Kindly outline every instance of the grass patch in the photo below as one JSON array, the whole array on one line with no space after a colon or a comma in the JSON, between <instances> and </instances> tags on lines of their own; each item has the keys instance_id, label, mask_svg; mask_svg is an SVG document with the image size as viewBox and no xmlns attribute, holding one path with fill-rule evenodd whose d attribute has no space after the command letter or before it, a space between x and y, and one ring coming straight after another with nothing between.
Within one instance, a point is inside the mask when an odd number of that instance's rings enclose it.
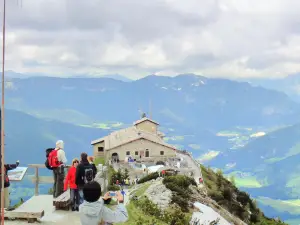
<instances>
[{"instance_id":1,"label":"grass patch","mask_svg":"<svg viewBox=\"0 0 300 225\"><path fill-rule=\"evenodd\" d=\"M155 218L154 216L146 215L145 214L142 210L138 209L131 201L126 207L128 212L129 218L125 223L118 223L115 225L133 225L137 224L137 221L142 220L142 221L145 220L151 221L156 219ZM142 196L151 184L152 183L147 183L143 185L135 192L135 195L138 197ZM168 225L165 223L160 221L156 221L157 223L155 224L160 225Z\"/></svg>"},{"instance_id":2,"label":"grass patch","mask_svg":"<svg viewBox=\"0 0 300 225\"><path fill-rule=\"evenodd\" d=\"M147 183L145 184L135 192L135 195L138 197L142 196L149 187L151 184L152 183Z\"/></svg>"},{"instance_id":3,"label":"grass patch","mask_svg":"<svg viewBox=\"0 0 300 225\"><path fill-rule=\"evenodd\" d=\"M156 217L144 214L144 212L136 207L131 201L126 207L128 212L129 218L125 223L116 223L116 225L133 225L137 224L137 220L138 222L140 218L143 220L147 220L151 221L156 219L155 218ZM156 224L159 225L166 225L168 224L160 221L158 221L156 220Z\"/></svg>"},{"instance_id":4,"label":"grass patch","mask_svg":"<svg viewBox=\"0 0 300 225\"><path fill-rule=\"evenodd\" d=\"M94 161L94 162L96 166L100 164L105 165L105 158L103 157L97 157Z\"/></svg>"}]
</instances>

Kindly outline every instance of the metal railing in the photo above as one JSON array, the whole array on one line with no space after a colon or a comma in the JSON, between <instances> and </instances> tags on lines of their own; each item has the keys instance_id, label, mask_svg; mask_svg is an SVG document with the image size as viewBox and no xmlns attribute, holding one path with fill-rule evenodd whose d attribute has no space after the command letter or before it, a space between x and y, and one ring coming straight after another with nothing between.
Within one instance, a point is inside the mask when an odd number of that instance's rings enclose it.
<instances>
[{"instance_id":1,"label":"metal railing","mask_svg":"<svg viewBox=\"0 0 300 225\"><path fill-rule=\"evenodd\" d=\"M188 152L186 152L186 155L188 155L194 163L199 169L201 178L202 178L204 188L206 197L208 193L207 190L205 183L204 178L202 174L202 171L200 162L199 162L193 158L192 154Z\"/></svg>"},{"instance_id":2,"label":"metal railing","mask_svg":"<svg viewBox=\"0 0 300 225\"><path fill-rule=\"evenodd\" d=\"M31 175L33 183L35 183L35 196L39 195L39 184L50 184L54 183L54 181L53 176L40 176L39 173L39 169L44 169L47 167L43 164L29 164L28 166L29 168L33 168L35 169L35 173L32 177ZM67 170L72 166L67 165L69 166L66 166Z\"/></svg>"}]
</instances>

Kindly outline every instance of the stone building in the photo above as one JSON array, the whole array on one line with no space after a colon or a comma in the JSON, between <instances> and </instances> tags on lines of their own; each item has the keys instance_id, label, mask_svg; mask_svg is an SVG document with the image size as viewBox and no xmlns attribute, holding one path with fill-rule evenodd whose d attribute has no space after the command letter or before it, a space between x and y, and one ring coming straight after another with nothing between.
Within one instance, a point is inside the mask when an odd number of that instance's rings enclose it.
<instances>
[{"instance_id":1,"label":"stone building","mask_svg":"<svg viewBox=\"0 0 300 225\"><path fill-rule=\"evenodd\" d=\"M106 160L115 159L122 161L129 157L136 159L152 159L156 160L163 159L176 156L176 148L173 146L164 142L163 137L165 136L158 129L159 124L156 122L146 117L145 117L133 123L133 126L113 132L107 136L96 140L92 141L93 148L95 157L104 157Z\"/></svg>"}]
</instances>

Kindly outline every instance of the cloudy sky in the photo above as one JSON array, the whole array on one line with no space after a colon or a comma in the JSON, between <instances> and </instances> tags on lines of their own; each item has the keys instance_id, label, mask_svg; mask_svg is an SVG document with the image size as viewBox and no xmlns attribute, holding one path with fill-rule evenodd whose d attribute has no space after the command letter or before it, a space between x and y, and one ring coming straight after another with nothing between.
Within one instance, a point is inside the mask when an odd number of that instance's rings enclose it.
<instances>
[{"instance_id":1,"label":"cloudy sky","mask_svg":"<svg viewBox=\"0 0 300 225\"><path fill-rule=\"evenodd\" d=\"M200 74L210 77L280 77L300 71L300 1L296 0L137 0L21 0L7 0L7 6L6 69L21 72L35 72L53 74L61 76L73 75L77 73L84 74L121 74L131 78L138 78L149 74L168 75L174 75L182 73L193 73ZM3 9L1 5L1 18Z\"/></svg>"}]
</instances>

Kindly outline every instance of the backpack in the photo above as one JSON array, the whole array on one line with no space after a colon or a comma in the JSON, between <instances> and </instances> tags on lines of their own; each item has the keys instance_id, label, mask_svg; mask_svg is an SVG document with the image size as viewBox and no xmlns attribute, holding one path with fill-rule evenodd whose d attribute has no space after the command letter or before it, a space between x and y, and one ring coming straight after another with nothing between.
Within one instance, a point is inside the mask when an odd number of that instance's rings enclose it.
<instances>
[{"instance_id":1,"label":"backpack","mask_svg":"<svg viewBox=\"0 0 300 225\"><path fill-rule=\"evenodd\" d=\"M85 184L94 181L94 172L92 167L90 167L92 166L88 167L84 169L84 178L83 180Z\"/></svg>"},{"instance_id":2,"label":"backpack","mask_svg":"<svg viewBox=\"0 0 300 225\"><path fill-rule=\"evenodd\" d=\"M46 149L46 158L45 165L47 169L52 170L54 169L50 166L49 158L48 160L49 154L55 149L53 148L50 148Z\"/></svg>"},{"instance_id":3,"label":"backpack","mask_svg":"<svg viewBox=\"0 0 300 225\"><path fill-rule=\"evenodd\" d=\"M57 154L58 150L55 149L53 150L49 153L48 159L49 165L51 168L56 168L60 166L61 164L58 160Z\"/></svg>"}]
</instances>

